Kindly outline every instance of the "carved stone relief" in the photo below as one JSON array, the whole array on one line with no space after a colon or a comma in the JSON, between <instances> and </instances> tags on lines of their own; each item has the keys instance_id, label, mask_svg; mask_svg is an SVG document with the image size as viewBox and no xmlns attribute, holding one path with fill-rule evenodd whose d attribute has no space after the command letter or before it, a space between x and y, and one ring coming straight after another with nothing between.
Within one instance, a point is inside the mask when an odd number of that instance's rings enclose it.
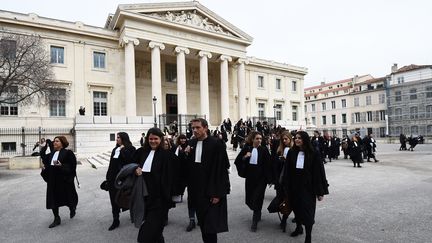
<instances>
[{"instance_id":1,"label":"carved stone relief","mask_svg":"<svg viewBox=\"0 0 432 243\"><path fill-rule=\"evenodd\" d=\"M196 27L209 31L217 33L225 34L226 35L232 36L234 35L222 27L220 25L209 20L207 17L199 15L196 10L191 11L169 12L162 12L143 14L145 15L172 22L183 24L191 26Z\"/></svg>"}]
</instances>

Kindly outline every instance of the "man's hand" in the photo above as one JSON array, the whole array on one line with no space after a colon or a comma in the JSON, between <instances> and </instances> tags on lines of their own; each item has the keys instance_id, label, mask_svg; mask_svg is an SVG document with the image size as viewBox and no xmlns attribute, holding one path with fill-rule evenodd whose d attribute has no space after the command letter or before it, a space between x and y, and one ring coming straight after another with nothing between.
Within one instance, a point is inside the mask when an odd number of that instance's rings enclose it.
<instances>
[{"instance_id":1,"label":"man's hand","mask_svg":"<svg viewBox=\"0 0 432 243\"><path fill-rule=\"evenodd\" d=\"M218 198L214 197L216 198L211 198L210 201L212 204L216 204L219 203L220 199L221 198Z\"/></svg>"},{"instance_id":2,"label":"man's hand","mask_svg":"<svg viewBox=\"0 0 432 243\"><path fill-rule=\"evenodd\" d=\"M135 172L135 173L137 176L141 176L142 174L142 168L138 167Z\"/></svg>"},{"instance_id":3,"label":"man's hand","mask_svg":"<svg viewBox=\"0 0 432 243\"><path fill-rule=\"evenodd\" d=\"M244 157L245 159L251 157L251 152L247 152Z\"/></svg>"}]
</instances>

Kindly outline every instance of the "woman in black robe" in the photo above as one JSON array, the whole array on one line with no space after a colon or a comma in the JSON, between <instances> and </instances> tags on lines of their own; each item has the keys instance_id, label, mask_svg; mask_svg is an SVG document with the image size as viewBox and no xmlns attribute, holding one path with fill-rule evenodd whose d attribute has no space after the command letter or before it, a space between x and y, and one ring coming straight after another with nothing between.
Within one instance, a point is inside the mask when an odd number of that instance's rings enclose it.
<instances>
[{"instance_id":1,"label":"woman in black robe","mask_svg":"<svg viewBox=\"0 0 432 243\"><path fill-rule=\"evenodd\" d=\"M109 231L113 230L119 226L120 224L119 218L120 208L115 201L116 196L118 192L114 185L116 177L118 173L124 165L131 163L132 157L135 151L135 148L130 141L128 134L124 132L118 132L116 140L116 147L112 151L110 158L110 161L106 176L111 205L112 207L113 221L112 225L108 228Z\"/></svg>"},{"instance_id":2,"label":"woman in black robe","mask_svg":"<svg viewBox=\"0 0 432 243\"><path fill-rule=\"evenodd\" d=\"M291 132L287 131L283 131L280 136L280 143L277 149L276 154L278 156L273 156L274 179L274 183L276 192L276 197L278 197L281 203L287 196L283 187L281 179L281 173L283 173L283 167L284 163L293 144ZM284 233L286 230L286 223L289 215L283 214L281 220L280 227Z\"/></svg>"},{"instance_id":3,"label":"woman in black robe","mask_svg":"<svg viewBox=\"0 0 432 243\"><path fill-rule=\"evenodd\" d=\"M178 161L176 157L171 151L164 149L164 134L157 128L151 128L147 133L144 146L136 150L133 161L140 165L136 170L135 174L144 180L148 193L144 200L145 209L143 222L140 228L138 236L138 242L146 242L151 243L160 242L164 242L163 231L168 214L168 210L173 206L172 197L179 194L176 190L178 171Z\"/></svg>"},{"instance_id":4,"label":"woman in black robe","mask_svg":"<svg viewBox=\"0 0 432 243\"><path fill-rule=\"evenodd\" d=\"M357 135L352 137L352 141L350 144L350 157L353 162L355 168L356 166L360 168L361 167L360 163L363 163L362 155L362 151L361 146L359 143Z\"/></svg>"},{"instance_id":5,"label":"woman in black robe","mask_svg":"<svg viewBox=\"0 0 432 243\"><path fill-rule=\"evenodd\" d=\"M321 162L319 153L313 149L309 136L305 131L298 131L295 136L293 148L290 151L285 162L285 172L283 178L283 182L284 188L288 189L290 202L296 217L296 227L295 231L291 233L292 238L303 233L302 225L305 225L306 231L306 235L305 242L311 242L311 234L315 216L316 204L316 200L322 201L325 194L328 194L328 186L325 174L323 163Z\"/></svg>"},{"instance_id":6,"label":"woman in black robe","mask_svg":"<svg viewBox=\"0 0 432 243\"><path fill-rule=\"evenodd\" d=\"M258 223L261 219L261 212L265 193L266 185L271 183L273 181L271 161L269 152L267 148L261 145L262 141L262 136L260 132L255 131L250 133L247 139L247 143L238 155L235 161L235 165L240 165L244 170L245 184L246 198L245 200L246 204L253 212L251 231L256 232Z\"/></svg>"},{"instance_id":7,"label":"woman in black robe","mask_svg":"<svg viewBox=\"0 0 432 243\"><path fill-rule=\"evenodd\" d=\"M78 196L75 188L74 179L76 172L77 161L73 151L66 149L69 144L65 136L58 136L54 138L53 149L48 158L44 160L43 173L45 176L47 183L46 206L47 209L52 209L54 216L54 221L49 225L49 229L55 227L61 224L61 219L59 215L59 207L64 206L68 206L70 210L70 218L74 217L76 213L76 207L78 203Z\"/></svg>"}]
</instances>

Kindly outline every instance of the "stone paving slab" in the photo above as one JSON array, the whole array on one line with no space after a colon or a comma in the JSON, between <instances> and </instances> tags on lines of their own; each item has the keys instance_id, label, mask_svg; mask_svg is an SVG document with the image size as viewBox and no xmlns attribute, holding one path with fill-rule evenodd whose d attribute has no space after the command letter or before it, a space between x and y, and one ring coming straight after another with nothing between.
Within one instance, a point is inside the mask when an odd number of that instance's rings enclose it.
<instances>
[{"instance_id":1,"label":"stone paving slab","mask_svg":"<svg viewBox=\"0 0 432 243\"><path fill-rule=\"evenodd\" d=\"M432 145L418 145L415 152L397 151L398 144L378 144L378 153L379 163L364 163L362 168L353 168L351 161L341 159L325 165L330 187L330 194L321 202L317 202L316 222L313 232L313 241L318 242L431 242L432 234ZM69 219L68 209L64 207L60 209L62 224L56 228L48 229L48 225L52 222L52 212L45 209L45 201L46 185L41 178L38 170L22 170L18 171L0 170L0 242L136 242L138 230L129 223L128 212L121 213L121 227L111 232L106 231L112 221L108 193L99 189L99 185L104 179L107 168L94 169L87 163L78 166L78 174L82 187L77 190L80 198L75 219ZM304 235L294 238L288 235L296 225L290 223L287 228L287 233L282 233L278 228L279 220L275 214L269 214L263 208L263 216L256 233L249 231L252 213L244 203L244 180L238 177L234 167L230 175L232 186L232 192L228 199L230 232L219 234L219 242L304 242ZM187 203L183 202L169 212L169 223L164 232L166 242L201 242L200 233L197 229L189 233L184 232L188 222ZM266 190L265 209L275 193L273 188ZM231 161L237 153L228 149Z\"/></svg>"}]
</instances>

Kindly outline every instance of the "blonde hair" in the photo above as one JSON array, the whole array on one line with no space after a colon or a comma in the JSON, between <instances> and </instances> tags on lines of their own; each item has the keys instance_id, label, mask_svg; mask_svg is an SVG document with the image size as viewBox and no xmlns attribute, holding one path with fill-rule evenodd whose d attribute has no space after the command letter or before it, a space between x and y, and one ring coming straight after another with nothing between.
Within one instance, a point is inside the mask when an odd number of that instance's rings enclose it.
<instances>
[{"instance_id":1,"label":"blonde hair","mask_svg":"<svg viewBox=\"0 0 432 243\"><path fill-rule=\"evenodd\" d=\"M281 133L280 137L280 141L277 151L278 156L282 156L285 148L286 147L284 143L283 142L283 138L284 136L288 137L289 141L290 139L290 144L288 146L290 149L292 146L292 142L293 142L291 133L289 131L285 131Z\"/></svg>"}]
</instances>

